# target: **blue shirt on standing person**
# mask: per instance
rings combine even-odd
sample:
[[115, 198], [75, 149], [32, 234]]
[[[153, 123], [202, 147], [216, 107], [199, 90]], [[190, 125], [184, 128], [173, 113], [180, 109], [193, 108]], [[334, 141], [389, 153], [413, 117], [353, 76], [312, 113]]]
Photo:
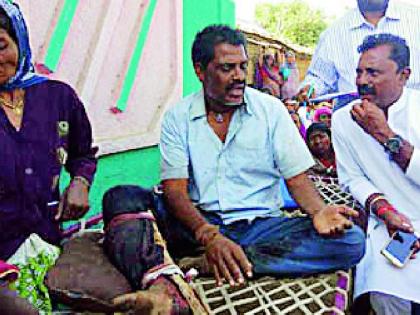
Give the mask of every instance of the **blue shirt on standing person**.
[[[420, 48], [419, 44], [420, 34], [420, 7], [401, 3], [394, 0], [383, 0], [381, 5], [385, 10], [374, 11], [368, 7], [382, 1], [358, 0], [358, 8], [353, 9], [340, 19], [335, 22], [326, 30], [322, 33], [304, 80], [301, 84], [301, 88], [312, 84], [317, 96], [337, 92], [355, 92], [357, 89], [355, 84], [357, 63], [359, 59], [357, 48], [366, 36], [383, 33], [388, 33], [400, 36], [405, 39], [411, 51], [410, 62], [412, 72], [407, 84], [407, 88], [420, 89]], [[382, 16], [372, 20], [369, 16], [369, 10]]]

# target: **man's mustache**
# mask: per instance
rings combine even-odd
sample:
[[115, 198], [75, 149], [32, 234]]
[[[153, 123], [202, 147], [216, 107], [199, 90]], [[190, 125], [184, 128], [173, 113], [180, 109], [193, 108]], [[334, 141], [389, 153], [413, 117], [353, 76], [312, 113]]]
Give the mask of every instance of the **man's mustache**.
[[235, 88], [239, 88], [244, 89], [246, 84], [245, 85], [245, 81], [236, 81], [226, 86], [226, 91], [228, 91]]
[[374, 87], [374, 86], [366, 84], [362, 85], [359, 85], [358, 88], [358, 92], [360, 96], [367, 95], [376, 95], [376, 91]]

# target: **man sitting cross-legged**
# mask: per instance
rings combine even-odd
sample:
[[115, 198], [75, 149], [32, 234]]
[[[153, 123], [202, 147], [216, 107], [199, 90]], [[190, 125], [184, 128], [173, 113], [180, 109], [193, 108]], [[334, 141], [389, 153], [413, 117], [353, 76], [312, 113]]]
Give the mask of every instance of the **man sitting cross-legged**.
[[[226, 26], [214, 25], [206, 28], [197, 34], [192, 49], [192, 58], [196, 74], [204, 87], [201, 91], [185, 98], [166, 113], [163, 120], [160, 144], [161, 154], [161, 176], [164, 194], [156, 208], [158, 223], [168, 244], [169, 251], [176, 255], [187, 255], [196, 247], [204, 247], [207, 261], [219, 285], [225, 280], [233, 285], [242, 283], [254, 273], [278, 275], [282, 274], [303, 275], [353, 267], [364, 255], [364, 234], [360, 228], [352, 224], [349, 217], [358, 216], [357, 212], [345, 206], [327, 205], [320, 198], [305, 172], [315, 163], [283, 104], [277, 99], [245, 86], [248, 58], [244, 35]], [[283, 203], [280, 193], [280, 178], [285, 177], [288, 188], [307, 216], [303, 218], [287, 218], [280, 209]]]

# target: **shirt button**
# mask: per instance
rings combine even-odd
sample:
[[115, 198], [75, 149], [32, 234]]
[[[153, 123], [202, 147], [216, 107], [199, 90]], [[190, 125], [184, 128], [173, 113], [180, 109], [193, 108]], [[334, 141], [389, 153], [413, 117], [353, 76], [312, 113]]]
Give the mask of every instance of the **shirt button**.
[[31, 168], [26, 168], [25, 170], [25, 174], [28, 175], [32, 175], [33, 173], [33, 169]]

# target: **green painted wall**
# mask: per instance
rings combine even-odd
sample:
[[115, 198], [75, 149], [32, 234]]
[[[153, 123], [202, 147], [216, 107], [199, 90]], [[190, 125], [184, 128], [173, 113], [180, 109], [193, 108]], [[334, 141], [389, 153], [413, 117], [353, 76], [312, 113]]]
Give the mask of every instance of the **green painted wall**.
[[[98, 169], [95, 180], [90, 192], [90, 197], [91, 209], [88, 214], [88, 216], [98, 213], [101, 209], [101, 202], [104, 192], [108, 189], [116, 185], [123, 184], [135, 184], [150, 187], [159, 182], [159, 151], [157, 146], [100, 157], [98, 165]], [[206, 26], [213, 23], [224, 23], [233, 26], [235, 20], [233, 0], [184, 0], [183, 14], [184, 16], [183, 25], [184, 39], [183, 37], [184, 55], [183, 64], [184, 72], [183, 93], [186, 95], [200, 88], [200, 84], [195, 75], [191, 62], [191, 47], [195, 34], [200, 30]], [[65, 175], [66, 179], [62, 181], [62, 188], [68, 183], [68, 176]]]
[[57, 25], [52, 35], [51, 43], [47, 51], [45, 59], [45, 64], [51, 71], [56, 71], [63, 49], [68, 33], [78, 5], [80, 0], [65, 0], [60, 16], [58, 20]]
[[128, 151], [123, 153], [104, 156], [99, 159], [98, 168], [94, 184], [91, 190], [91, 209], [93, 209], [93, 213], [97, 213], [97, 209], [101, 209], [101, 203], [104, 192], [115, 185], [126, 184], [134, 184], [141, 185], [145, 187], [150, 187], [159, 182], [159, 151], [157, 147], [144, 148], [146, 149]]
[[122, 111], [126, 109], [129, 97], [136, 79], [138, 67], [142, 54], [145, 42], [146, 42], [150, 27], [151, 22], [156, 8], [157, 0], [151, 0], [147, 9], [140, 28], [136, 45], [132, 56], [130, 62], [127, 73], [126, 73], [120, 97], [117, 102], [117, 108]]
[[[110, 188], [116, 185], [127, 184], [132, 184], [141, 185], [145, 187], [151, 187], [159, 182], [159, 151], [157, 146], [138, 150], [134, 150], [121, 153], [101, 157], [98, 162], [98, 167], [94, 183], [91, 188], [90, 193], [90, 203], [91, 209], [88, 213], [87, 218], [100, 212], [102, 208], [101, 203], [103, 194]], [[62, 190], [69, 182], [69, 176], [64, 174], [63, 179], [61, 183]], [[65, 224], [67, 227], [71, 222]]]
[[183, 0], [183, 74], [184, 78], [183, 87], [183, 94], [187, 95], [200, 89], [201, 85], [194, 72], [191, 59], [191, 49], [194, 38], [197, 32], [201, 30], [205, 27], [211, 24], [216, 24], [220, 23], [227, 24], [233, 27], [235, 26], [235, 8], [233, 0]]

